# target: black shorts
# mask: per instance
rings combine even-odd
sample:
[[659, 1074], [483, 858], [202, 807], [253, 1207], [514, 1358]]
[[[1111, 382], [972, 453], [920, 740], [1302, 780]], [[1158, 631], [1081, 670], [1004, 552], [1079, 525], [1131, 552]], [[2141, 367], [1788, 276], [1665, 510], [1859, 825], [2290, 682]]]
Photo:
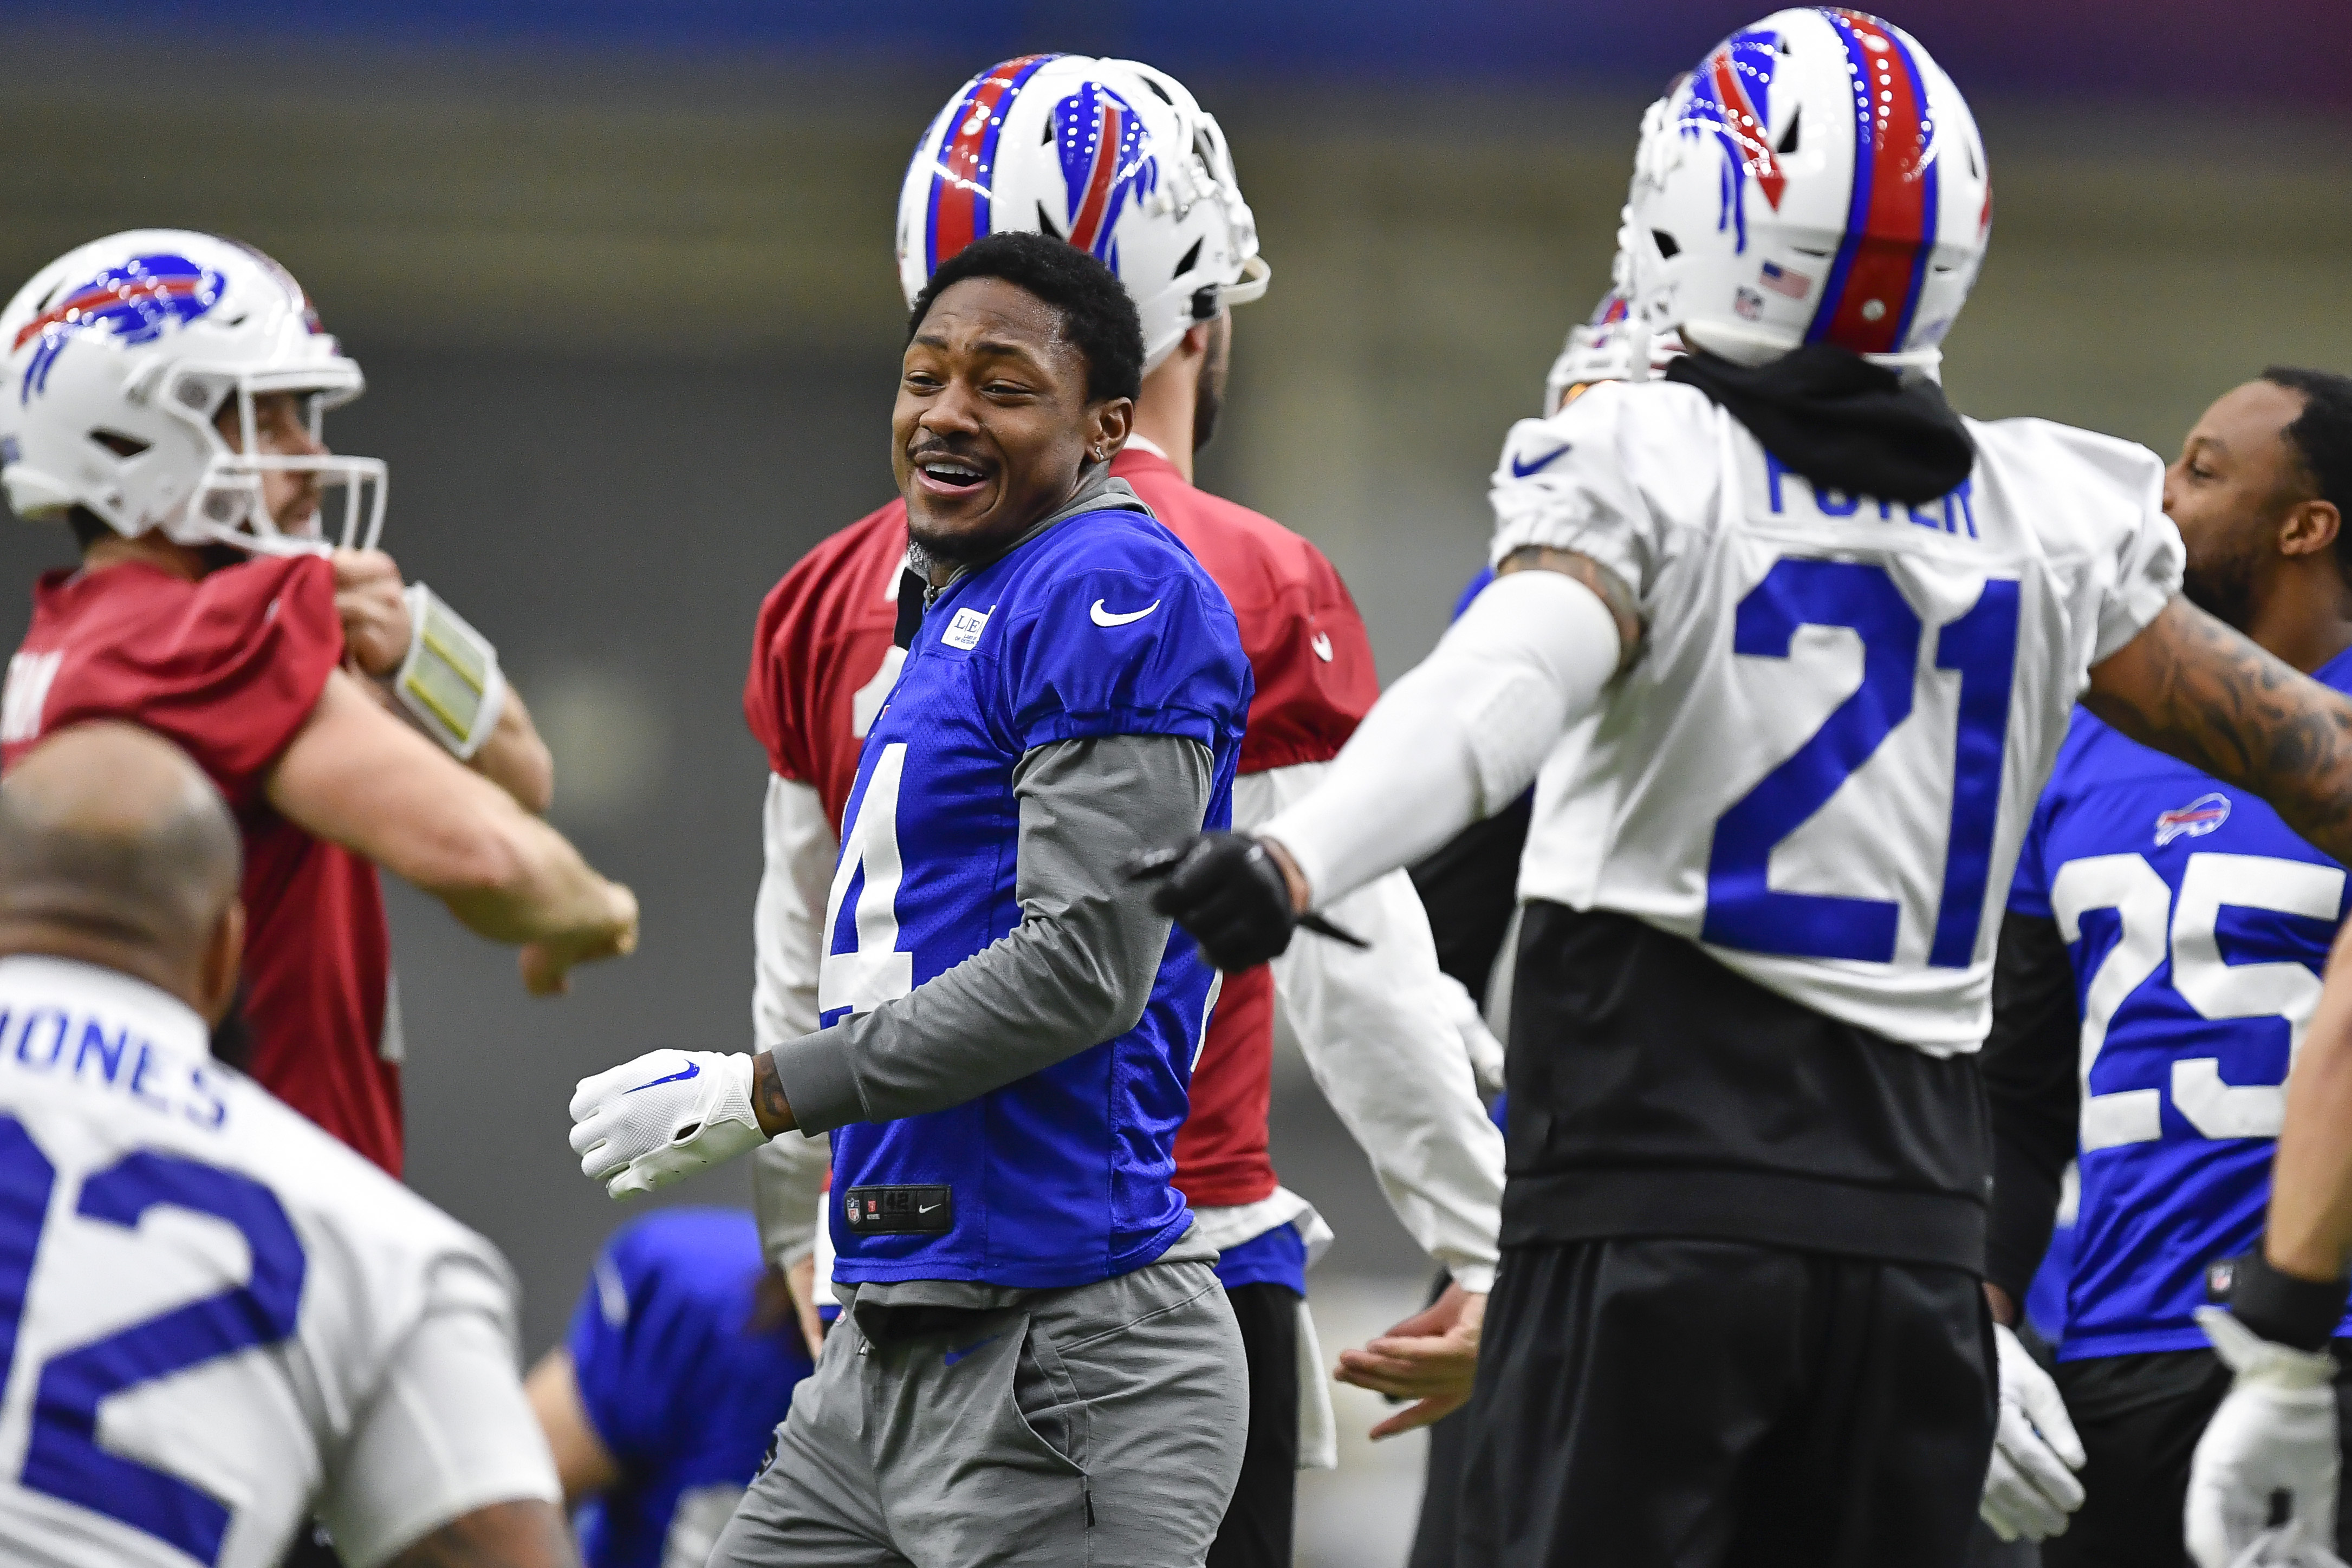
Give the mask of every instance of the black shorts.
[[1239, 1479], [1206, 1561], [1209, 1568], [1292, 1568], [1298, 1441], [1297, 1293], [1279, 1284], [1245, 1285], [1228, 1292], [1241, 1332], [1248, 1372], [1249, 1426]]
[[[2231, 1383], [2231, 1373], [2209, 1349], [2090, 1358], [2057, 1364], [2055, 1377], [2089, 1460], [2082, 1475], [2086, 1498], [2064, 1533], [2042, 1544], [2044, 1568], [2181, 1568], [2188, 1563], [2183, 1521], [2189, 1466], [2196, 1444]], [[2340, 1430], [2352, 1444], [2352, 1371], [2338, 1371], [2336, 1391]], [[2337, 1552], [2352, 1550], [2352, 1531], [2339, 1494]], [[2352, 1343], [2336, 1342], [2339, 1365], [2351, 1365]]]
[[1844, 1258], [1747, 1243], [1656, 1238], [1507, 1247], [1486, 1322], [1462, 1496], [1459, 1562], [1502, 1568], [1729, 1568], [1785, 1563], [1810, 1568], [1958, 1568], [1967, 1560], [1995, 1419], [1991, 1326], [1977, 1278], [1961, 1269]]

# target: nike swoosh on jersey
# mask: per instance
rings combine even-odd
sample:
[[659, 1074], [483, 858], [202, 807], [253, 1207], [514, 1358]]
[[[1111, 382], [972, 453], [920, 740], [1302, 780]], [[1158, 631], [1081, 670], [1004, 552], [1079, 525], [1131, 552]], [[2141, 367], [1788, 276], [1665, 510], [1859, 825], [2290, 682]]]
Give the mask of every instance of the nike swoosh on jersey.
[[934, 1211], [944, 1206], [939, 1202], [928, 1205], [919, 1205], [917, 1209], [918, 1215], [926, 1214]]
[[1333, 645], [1328, 633], [1318, 632], [1310, 638], [1310, 646], [1318, 657], [1325, 663], [1332, 662], [1333, 657]]
[[1525, 478], [1543, 469], [1570, 450], [1570, 443], [1563, 444], [1531, 463], [1524, 463], [1515, 456], [1510, 463], [1514, 477]]
[[1142, 610], [1125, 613], [1114, 613], [1107, 611], [1104, 599], [1097, 599], [1090, 608], [1090, 617], [1096, 625], [1108, 628], [1131, 623], [1150, 615], [1160, 607], [1160, 601], [1157, 600]]
[[699, 1074], [699, 1063], [691, 1062], [680, 1071], [638, 1085], [625, 1092], [635, 1092], [665, 1083], [693, 1079]]

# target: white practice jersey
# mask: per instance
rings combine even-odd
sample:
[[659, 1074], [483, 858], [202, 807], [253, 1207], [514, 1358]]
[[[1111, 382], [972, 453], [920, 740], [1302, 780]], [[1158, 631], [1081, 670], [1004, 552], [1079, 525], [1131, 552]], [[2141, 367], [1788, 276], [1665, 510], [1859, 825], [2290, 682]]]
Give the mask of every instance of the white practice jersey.
[[[267, 1568], [316, 1511], [353, 1568], [371, 1568], [445, 1521], [493, 1500], [556, 1495], [551, 1463], [522, 1402], [513, 1361], [513, 1280], [497, 1251], [244, 1078], [213, 1062], [203, 1020], [165, 993], [106, 969], [40, 957], [0, 959], [0, 1560], [12, 1565]], [[459, 1377], [488, 1391], [454, 1413], [445, 1385]]]
[[1694, 386], [1656, 382], [1598, 386], [1552, 418], [1514, 426], [1493, 481], [1496, 560], [1526, 545], [1579, 550], [1616, 570], [1636, 591], [1649, 628], [1640, 659], [1545, 762], [1521, 873], [1519, 898], [1623, 912], [1696, 942], [1736, 972], [1821, 1013], [1940, 1056], [1975, 1050], [1989, 1029], [1991, 957], [2019, 846], [2089, 671], [2153, 620], [2179, 585], [2184, 550], [2161, 506], [2162, 462], [2144, 447], [2035, 419], [1968, 423], [1979, 455], [1969, 480], [1941, 500], [1913, 507], [1821, 490], [1770, 458], [1748, 431]]

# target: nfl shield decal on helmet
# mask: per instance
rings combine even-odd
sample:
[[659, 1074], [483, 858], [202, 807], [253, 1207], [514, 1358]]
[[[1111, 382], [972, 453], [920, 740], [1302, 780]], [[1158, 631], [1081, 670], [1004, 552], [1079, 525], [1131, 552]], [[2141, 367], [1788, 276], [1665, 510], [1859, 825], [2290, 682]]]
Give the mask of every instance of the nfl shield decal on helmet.
[[176, 255], [142, 255], [89, 280], [64, 288], [57, 299], [17, 330], [11, 351], [38, 335], [44, 341], [26, 366], [20, 388], [20, 402], [45, 390], [49, 369], [75, 332], [107, 332], [131, 345], [154, 341], [169, 324], [202, 318], [216, 305], [225, 290], [222, 275]]
[[2226, 822], [2231, 811], [2231, 802], [2226, 795], [2216, 792], [2201, 796], [2181, 808], [2159, 813], [2155, 824], [2155, 845], [2162, 848], [2181, 837], [2201, 837], [2211, 833]]

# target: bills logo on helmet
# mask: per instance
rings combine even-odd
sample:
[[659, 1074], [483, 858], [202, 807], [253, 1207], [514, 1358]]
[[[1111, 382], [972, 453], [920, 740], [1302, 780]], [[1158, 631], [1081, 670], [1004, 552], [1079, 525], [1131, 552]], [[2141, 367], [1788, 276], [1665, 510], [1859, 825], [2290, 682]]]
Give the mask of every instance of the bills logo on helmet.
[[2215, 831], [2227, 821], [2231, 810], [2228, 796], [2219, 793], [2209, 793], [2197, 799], [2185, 807], [2161, 812], [2155, 822], [2155, 845], [2161, 848], [2182, 837], [2201, 837]]
[[1889, 353], [1906, 340], [1936, 239], [1938, 194], [1934, 129], [1927, 111], [1927, 92], [1906, 38], [1886, 24], [1857, 10], [1823, 11], [1846, 49], [1853, 98], [1856, 144], [1847, 222], [1805, 340], [1832, 342], [1861, 353]]
[[143, 344], [155, 340], [170, 324], [195, 319], [213, 310], [226, 290], [223, 276], [175, 254], [140, 256], [89, 280], [63, 290], [57, 300], [20, 329], [10, 347], [12, 352], [37, 335], [43, 341], [25, 369], [20, 388], [20, 402], [45, 390], [50, 367], [75, 333], [94, 330], [111, 334], [128, 344]]
[[1052, 124], [1067, 195], [1068, 243], [1093, 255], [1117, 271], [1119, 267], [1115, 237], [1118, 220], [1130, 196], [1139, 198], [1157, 188], [1160, 170], [1141, 119], [1127, 101], [1099, 82], [1088, 81], [1056, 105]]
[[1000, 133], [1012, 100], [1042, 66], [1059, 56], [1039, 53], [1005, 61], [978, 78], [951, 110], [952, 129], [941, 147], [932, 175], [925, 233], [926, 276], [974, 240], [991, 232], [992, 189]]
[[1734, 34], [1708, 57], [1696, 73], [1681, 129], [1685, 137], [1715, 136], [1725, 156], [1718, 229], [1736, 225], [1736, 252], [1744, 253], [1748, 243], [1744, 193], [1750, 174], [1776, 211], [1788, 183], [1769, 137], [1769, 93], [1780, 47], [1778, 34], [1763, 28]]

